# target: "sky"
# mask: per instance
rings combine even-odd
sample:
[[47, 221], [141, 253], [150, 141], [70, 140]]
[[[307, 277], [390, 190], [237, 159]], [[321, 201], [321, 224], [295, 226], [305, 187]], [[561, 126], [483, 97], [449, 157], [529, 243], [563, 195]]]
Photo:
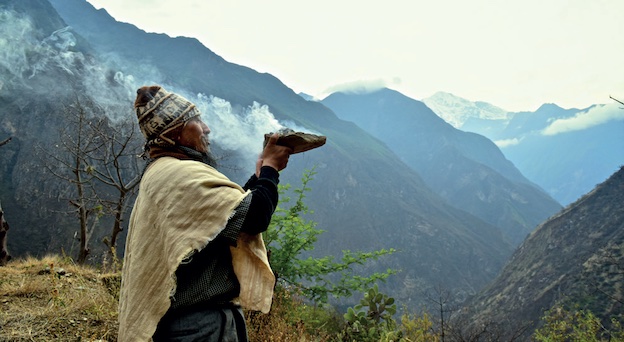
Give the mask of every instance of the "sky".
[[609, 96], [624, 99], [624, 19], [624, 1], [620, 0], [374, 0], [320, 0], [312, 1], [290, 0], [86, 0], [97, 8], [103, 8], [118, 21], [130, 23], [148, 32], [196, 38], [212, 51], [227, 60], [276, 77], [291, 89], [321, 98], [337, 90], [364, 90], [387, 86], [419, 101], [439, 91], [448, 92], [472, 101], [485, 101], [509, 111], [533, 111], [545, 103], [554, 103], [565, 108], [586, 108], [593, 104], [613, 103]]

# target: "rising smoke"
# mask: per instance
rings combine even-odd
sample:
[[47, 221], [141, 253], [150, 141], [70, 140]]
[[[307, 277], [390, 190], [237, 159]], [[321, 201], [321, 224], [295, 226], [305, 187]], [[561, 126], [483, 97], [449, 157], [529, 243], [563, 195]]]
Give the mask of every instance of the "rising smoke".
[[76, 48], [77, 44], [77, 39], [70, 26], [55, 31], [46, 37], [41, 37], [41, 32], [37, 29], [28, 16], [9, 10], [0, 10], [0, 31], [4, 33], [0, 38], [0, 65], [5, 81], [0, 91], [7, 86], [45, 89], [55, 93], [64, 93], [69, 98], [74, 98], [76, 94], [94, 99], [114, 121], [119, 119], [124, 107], [120, 99], [126, 99], [134, 92], [131, 88], [132, 78], [124, 76], [111, 70], [105, 63], [101, 63], [91, 56], [86, 56]]
[[6, 74], [5, 83], [11, 82], [17, 79], [21, 79], [27, 70], [31, 70], [28, 55], [31, 51], [35, 51], [40, 48], [40, 43], [33, 35], [34, 30], [29, 18], [20, 15], [12, 11], [4, 10], [0, 10], [0, 32], [4, 32], [0, 37], [0, 67], [2, 67], [2, 72]]
[[[66, 78], [71, 84], [80, 89], [80, 93], [92, 99], [114, 123], [123, 118], [134, 117], [132, 106], [137, 89], [144, 85], [159, 84], [169, 91], [181, 94], [196, 104], [203, 114], [203, 118], [211, 128], [210, 141], [225, 150], [239, 154], [247, 165], [253, 165], [262, 148], [263, 137], [265, 133], [274, 132], [285, 126], [301, 131], [310, 131], [290, 123], [281, 125], [266, 105], [255, 103], [245, 108], [234, 108], [228, 101], [206, 94], [190, 94], [184, 89], [178, 88], [163, 81], [165, 79], [155, 66], [128, 61], [111, 53], [96, 56], [86, 55], [78, 50], [76, 36], [71, 27], [62, 28], [45, 37], [41, 37], [32, 21], [28, 16], [9, 10], [0, 10], [0, 30], [3, 34], [0, 38], [0, 72], [6, 75], [0, 83], [0, 94], [6, 85], [17, 85], [31, 87], [40, 84], [65, 84], [56, 78]], [[67, 89], [67, 98], [73, 98], [72, 89]], [[122, 72], [122, 65], [127, 70], [133, 70], [132, 74]], [[10, 126], [11, 122], [3, 122], [4, 127]]]
[[207, 96], [199, 93], [195, 99], [191, 99], [198, 107], [202, 112], [202, 119], [208, 124], [211, 129], [211, 141], [215, 142], [222, 148], [228, 150], [236, 151], [243, 156], [247, 165], [254, 165], [253, 163], [262, 149], [263, 137], [265, 133], [276, 131], [283, 127], [275, 118], [269, 110], [268, 106], [254, 102], [251, 106], [244, 108], [239, 112], [234, 111], [231, 104], [227, 101], [213, 96]]

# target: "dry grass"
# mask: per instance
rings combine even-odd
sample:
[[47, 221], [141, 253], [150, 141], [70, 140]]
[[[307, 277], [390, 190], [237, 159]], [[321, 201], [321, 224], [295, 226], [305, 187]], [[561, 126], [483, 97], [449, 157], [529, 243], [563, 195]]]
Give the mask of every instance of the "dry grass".
[[268, 342], [278, 342], [282, 341], [303, 342], [323, 342], [332, 341], [327, 332], [315, 328], [308, 323], [306, 324], [301, 317], [306, 315], [302, 311], [308, 311], [313, 310], [289, 293], [278, 289], [275, 293], [270, 313], [264, 314], [249, 312], [246, 313], [246, 319], [248, 327], [249, 341]]
[[[31, 258], [23, 260], [12, 260], [6, 267], [0, 267], [0, 341], [117, 341], [118, 317], [117, 309], [120, 279], [119, 273], [109, 273], [103, 274], [95, 268], [73, 264], [72, 260], [56, 256], [49, 256], [41, 259]], [[302, 322], [301, 315], [310, 314], [310, 309], [287, 293], [282, 292], [275, 297], [271, 312], [267, 315], [246, 312], [250, 341], [268, 342], [273, 341], [323, 342], [331, 340], [326, 334]]]
[[115, 282], [105, 281], [119, 276], [114, 274], [102, 274], [90, 267], [80, 266], [56, 256], [51, 256], [41, 259], [31, 258], [13, 261], [4, 267], [0, 267], [0, 341], [116, 341], [117, 321], [117, 303]]

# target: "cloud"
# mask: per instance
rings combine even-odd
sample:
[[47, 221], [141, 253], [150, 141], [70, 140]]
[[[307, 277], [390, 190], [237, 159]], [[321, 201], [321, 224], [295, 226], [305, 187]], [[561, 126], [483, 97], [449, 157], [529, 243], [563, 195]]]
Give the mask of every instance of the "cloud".
[[[28, 16], [0, 8], [0, 32], [7, 33], [0, 36], [0, 68], [3, 78], [0, 82], [0, 92], [14, 84], [28, 85], [59, 83], [58, 77], [68, 77], [77, 88], [61, 87], [57, 90], [70, 100], [76, 95], [93, 100], [112, 121], [128, 118], [134, 120], [135, 116], [132, 107], [136, 94], [136, 89], [143, 85], [159, 84], [170, 92], [178, 93], [195, 103], [202, 112], [202, 117], [211, 129], [210, 140], [222, 149], [235, 152], [236, 157], [240, 157], [246, 165], [255, 165], [256, 158], [263, 148], [264, 134], [277, 131], [285, 127], [300, 131], [315, 133], [292, 122], [279, 122], [270, 111], [269, 106], [255, 102], [248, 107], [234, 106], [226, 100], [202, 93], [192, 93], [163, 81], [167, 78], [154, 65], [142, 61], [129, 61], [111, 52], [95, 56], [85, 56], [75, 48], [77, 39], [70, 26], [65, 27], [46, 36], [37, 31]], [[12, 122], [1, 122], [1, 128], [9, 132], [16, 132]], [[121, 66], [133, 73], [123, 72]]]
[[523, 139], [513, 138], [511, 139], [509, 139], [497, 140], [493, 142], [500, 148], [503, 148], [511, 146], [518, 145], [522, 140]]
[[360, 80], [338, 84], [328, 88], [323, 93], [328, 95], [332, 93], [340, 92], [354, 94], [368, 94], [387, 87], [392, 85], [396, 85], [401, 83], [401, 78], [396, 77], [389, 81], [382, 79]]
[[608, 104], [606, 105], [599, 105], [592, 107], [586, 111], [577, 113], [574, 117], [554, 120], [548, 127], [541, 131], [541, 135], [554, 135], [567, 132], [582, 130], [615, 120], [624, 120], [624, 110], [615, 104]]

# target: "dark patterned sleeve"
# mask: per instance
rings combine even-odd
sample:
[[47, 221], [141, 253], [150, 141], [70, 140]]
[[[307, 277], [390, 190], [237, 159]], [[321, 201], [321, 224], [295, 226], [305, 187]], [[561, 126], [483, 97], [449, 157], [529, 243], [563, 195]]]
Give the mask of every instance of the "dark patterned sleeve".
[[238, 236], [240, 232], [244, 232], [253, 235], [264, 232], [268, 228], [272, 216], [278, 203], [279, 198], [278, 193], [279, 173], [274, 169], [265, 165], [261, 169], [259, 178], [253, 175], [245, 185], [245, 190], [251, 190], [250, 194], [247, 195], [235, 210], [233, 214], [228, 221], [228, 224], [219, 236], [228, 240], [231, 245], [235, 245]]

